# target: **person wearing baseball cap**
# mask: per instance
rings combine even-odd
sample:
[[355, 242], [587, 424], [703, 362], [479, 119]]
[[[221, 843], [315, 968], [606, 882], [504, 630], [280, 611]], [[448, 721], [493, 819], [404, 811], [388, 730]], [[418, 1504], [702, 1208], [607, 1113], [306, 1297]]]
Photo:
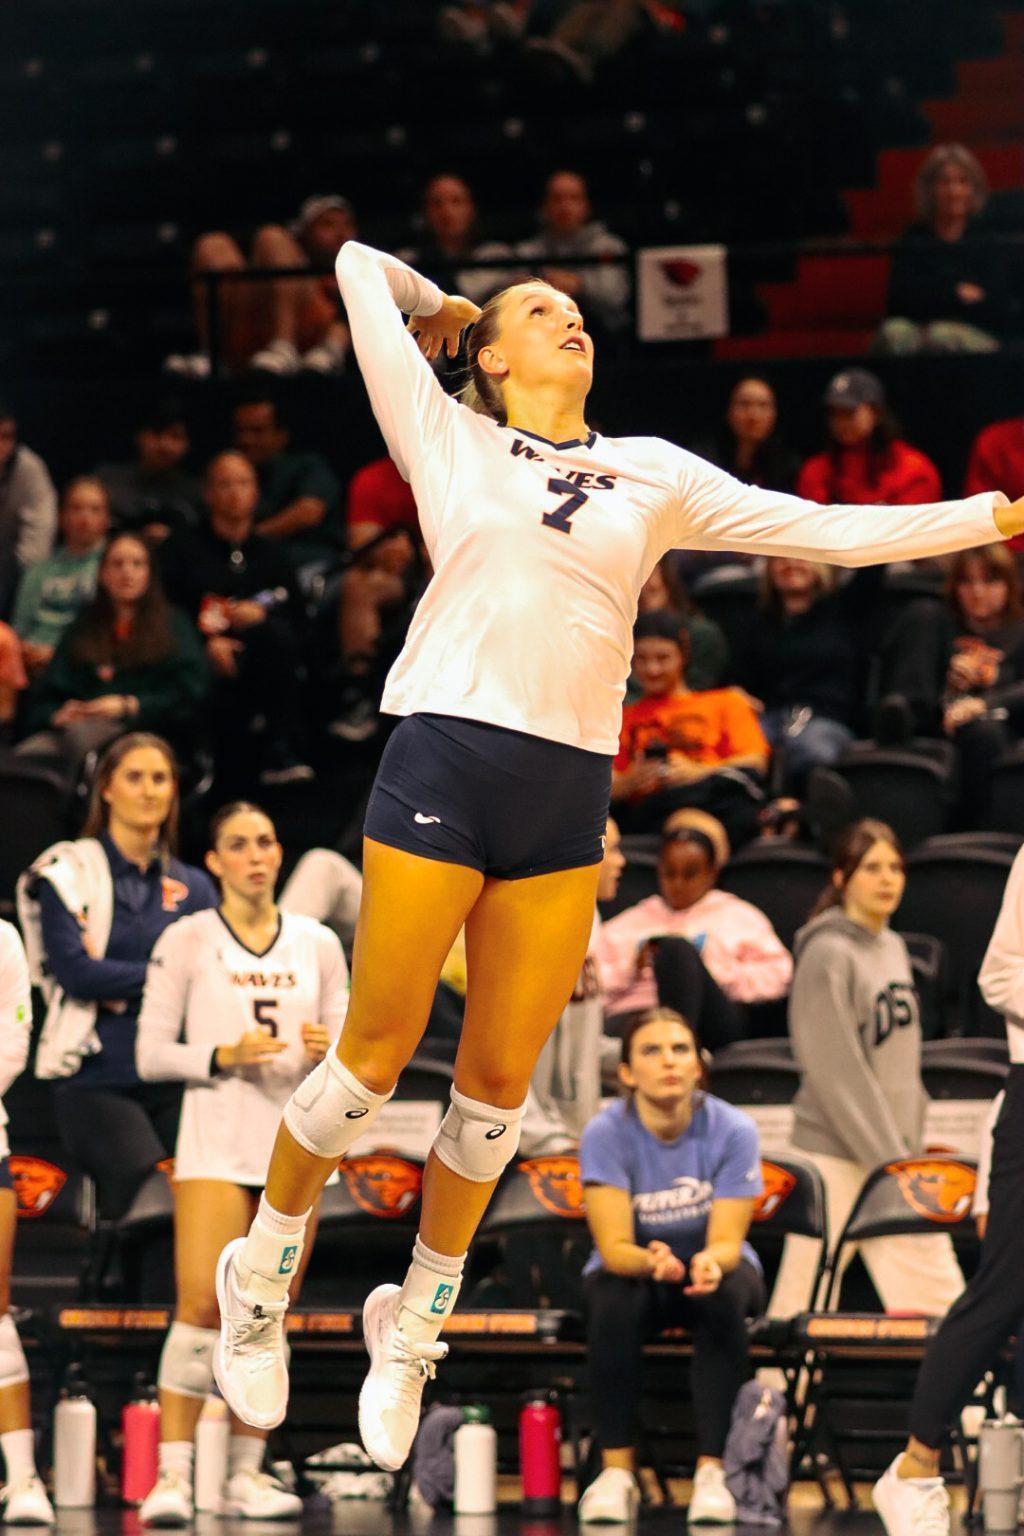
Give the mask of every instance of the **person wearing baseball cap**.
[[842, 370], [831, 379], [824, 396], [828, 435], [825, 450], [805, 461], [797, 480], [797, 495], [822, 503], [913, 505], [932, 502], [941, 496], [941, 481], [936, 467], [922, 452], [900, 439], [889, 411], [883, 382], [868, 369], [853, 367]]

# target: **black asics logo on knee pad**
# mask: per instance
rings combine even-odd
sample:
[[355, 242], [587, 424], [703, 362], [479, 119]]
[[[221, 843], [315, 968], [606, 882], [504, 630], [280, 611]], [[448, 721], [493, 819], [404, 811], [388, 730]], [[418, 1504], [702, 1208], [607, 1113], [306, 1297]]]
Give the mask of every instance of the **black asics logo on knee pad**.
[[485, 1139], [492, 1141], [497, 1140], [500, 1136], [504, 1134], [507, 1129], [507, 1125], [503, 1124], [499, 1124], [492, 1127], [485, 1135]]
[[346, 1112], [345, 1118], [354, 1120], [365, 1116], [368, 1112], [368, 1108], [358, 1108]]

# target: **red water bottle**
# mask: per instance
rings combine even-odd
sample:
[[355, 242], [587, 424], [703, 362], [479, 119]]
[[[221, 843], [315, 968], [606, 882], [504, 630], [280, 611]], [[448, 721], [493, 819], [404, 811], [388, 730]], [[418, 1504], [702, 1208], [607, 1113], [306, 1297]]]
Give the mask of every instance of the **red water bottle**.
[[550, 1396], [539, 1392], [529, 1394], [524, 1400], [519, 1419], [519, 1443], [522, 1492], [521, 1511], [526, 1518], [544, 1518], [557, 1514], [561, 1507], [561, 1480], [560, 1451], [562, 1431], [560, 1412]]
[[121, 1493], [124, 1503], [140, 1505], [157, 1481], [160, 1434], [160, 1411], [151, 1388], [146, 1386], [143, 1378], [137, 1378], [134, 1399], [125, 1405], [122, 1412], [122, 1456]]

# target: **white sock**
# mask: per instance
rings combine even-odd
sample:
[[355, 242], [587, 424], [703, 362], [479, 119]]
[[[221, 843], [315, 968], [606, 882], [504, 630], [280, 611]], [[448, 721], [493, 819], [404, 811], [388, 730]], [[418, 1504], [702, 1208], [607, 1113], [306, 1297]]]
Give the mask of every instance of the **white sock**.
[[399, 1305], [399, 1326], [407, 1338], [416, 1342], [432, 1342], [437, 1339], [454, 1307], [460, 1289], [466, 1254], [455, 1256], [440, 1254], [427, 1247], [417, 1235], [412, 1260], [402, 1287]]
[[303, 1236], [311, 1209], [297, 1216], [280, 1213], [270, 1205], [264, 1192], [261, 1198], [257, 1213], [239, 1256], [239, 1280], [243, 1291], [259, 1300], [282, 1300], [287, 1294], [290, 1283], [298, 1267], [304, 1245]]
[[228, 1472], [229, 1479], [242, 1471], [251, 1471], [258, 1472], [262, 1466], [265, 1448], [265, 1440], [259, 1437], [249, 1435], [231, 1434], [229, 1441]]
[[2, 1449], [6, 1471], [6, 1481], [12, 1484], [36, 1473], [34, 1449], [34, 1434], [31, 1428], [11, 1430], [0, 1435], [0, 1449]]
[[194, 1443], [190, 1441], [161, 1441], [159, 1448], [159, 1472], [161, 1477], [173, 1475], [180, 1476], [191, 1488], [193, 1477], [194, 1455]]

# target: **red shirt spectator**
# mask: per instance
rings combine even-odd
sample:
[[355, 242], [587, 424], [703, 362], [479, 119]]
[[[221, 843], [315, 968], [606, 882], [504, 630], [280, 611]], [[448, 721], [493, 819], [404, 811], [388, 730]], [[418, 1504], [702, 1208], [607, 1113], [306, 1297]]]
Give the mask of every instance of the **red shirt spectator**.
[[390, 457], [385, 456], [366, 465], [356, 472], [349, 485], [347, 503], [347, 521], [350, 531], [355, 525], [370, 524], [381, 530], [397, 526], [406, 526], [418, 536], [418, 517], [416, 505], [410, 486], [402, 477]]
[[829, 384], [824, 400], [828, 424], [828, 445], [825, 451], [807, 460], [797, 478], [797, 495], [825, 504], [917, 504], [933, 502], [941, 498], [941, 479], [935, 466], [923, 453], [896, 437], [881, 381], [867, 369], [851, 368], [839, 372]]
[[964, 494], [968, 496], [979, 492], [995, 490], [1003, 491], [1012, 501], [1024, 495], [1024, 415], [993, 423], [983, 428], [976, 437], [972, 446], [965, 481]]

